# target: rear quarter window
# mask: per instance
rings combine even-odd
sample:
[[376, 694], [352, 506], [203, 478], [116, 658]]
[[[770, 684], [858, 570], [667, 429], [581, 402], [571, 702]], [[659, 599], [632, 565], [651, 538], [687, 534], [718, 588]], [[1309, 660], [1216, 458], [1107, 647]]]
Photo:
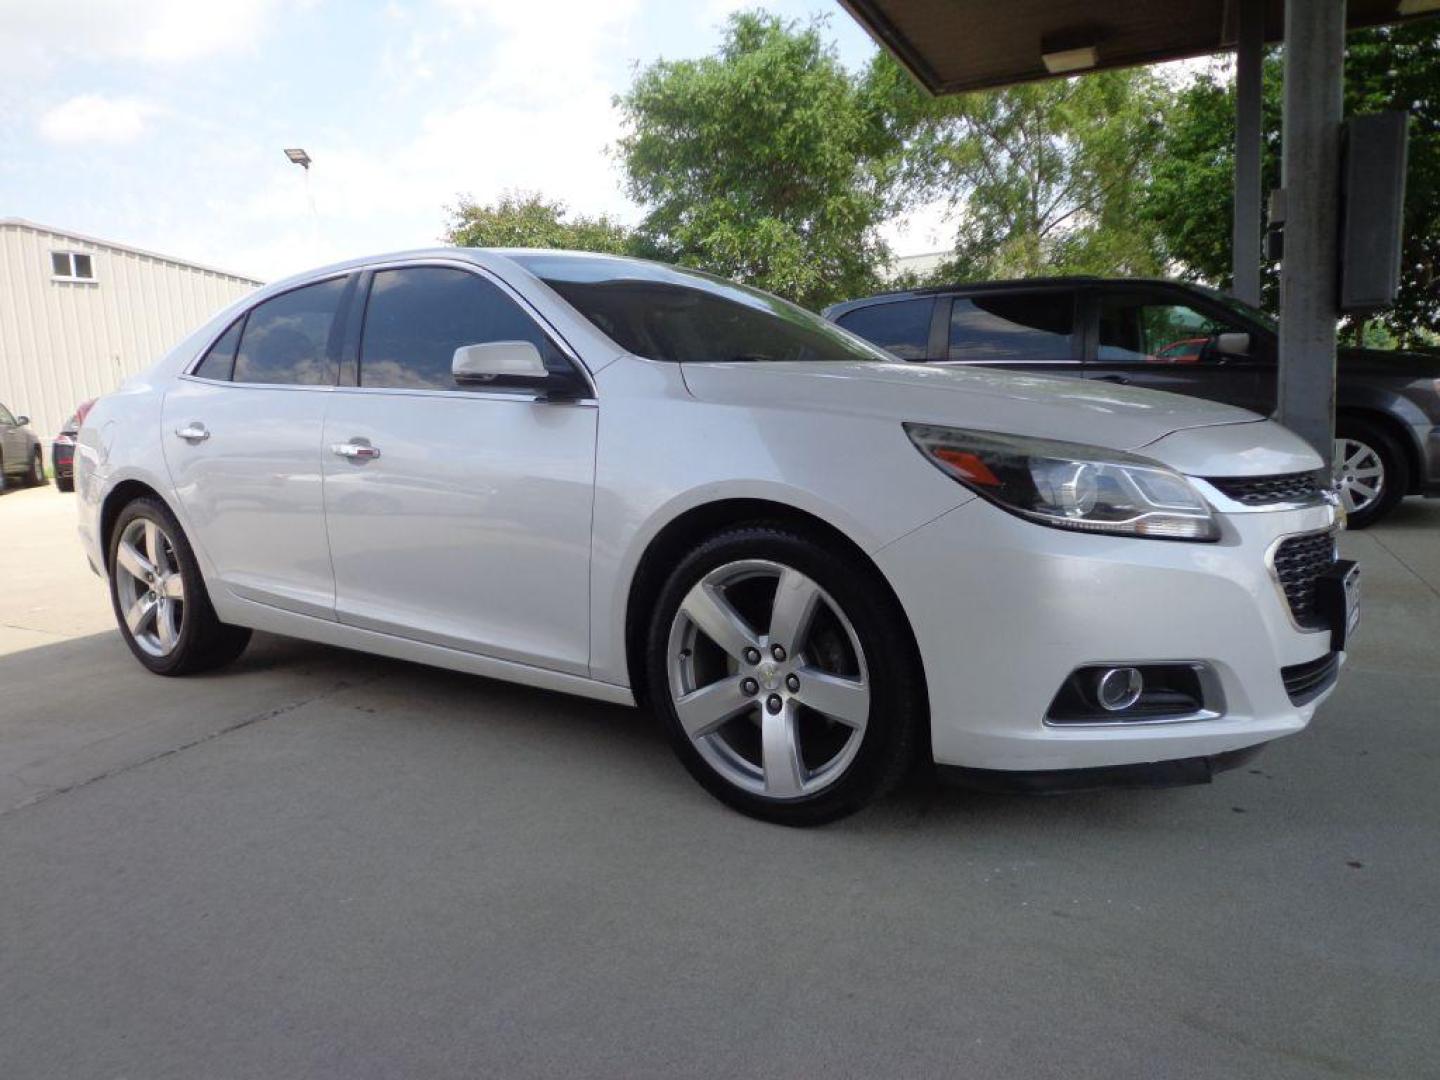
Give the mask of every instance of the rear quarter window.
[[326, 385], [335, 383], [338, 366], [330, 350], [330, 336], [347, 283], [346, 278], [336, 278], [289, 291], [267, 300], [251, 310], [246, 320], [235, 359], [233, 378], [235, 382], [289, 385]]
[[879, 303], [858, 308], [839, 317], [836, 321], [842, 327], [905, 360], [924, 360], [928, 358], [930, 329], [935, 301], [931, 298]]

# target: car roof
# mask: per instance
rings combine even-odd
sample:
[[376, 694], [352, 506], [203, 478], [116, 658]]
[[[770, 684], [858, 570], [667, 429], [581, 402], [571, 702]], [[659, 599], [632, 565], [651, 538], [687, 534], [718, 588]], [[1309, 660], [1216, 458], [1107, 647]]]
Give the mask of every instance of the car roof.
[[827, 308], [824, 315], [831, 318], [857, 308], [874, 304], [939, 295], [976, 292], [1018, 291], [1089, 285], [1130, 285], [1159, 286], [1184, 289], [1193, 287], [1190, 283], [1173, 279], [1144, 277], [1105, 277], [1097, 275], [1058, 275], [1017, 279], [994, 279], [929, 286], [889, 291], [838, 303]]

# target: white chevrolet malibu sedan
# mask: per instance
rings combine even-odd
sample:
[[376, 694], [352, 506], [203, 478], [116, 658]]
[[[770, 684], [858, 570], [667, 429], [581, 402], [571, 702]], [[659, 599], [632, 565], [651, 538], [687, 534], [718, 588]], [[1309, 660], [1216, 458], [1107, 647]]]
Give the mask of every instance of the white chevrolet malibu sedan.
[[620, 703], [646, 703], [665, 721], [684, 766], [713, 794], [747, 814], [796, 825], [834, 819], [886, 791], [921, 757], [976, 783], [1026, 788], [1200, 781], [1305, 724], [1334, 683], [1358, 609], [1357, 571], [1336, 557], [1337, 511], [1318, 483], [1320, 459], [1287, 429], [1236, 408], [1111, 385], [905, 363], [786, 301], [709, 276], [655, 263], [569, 252], [444, 249], [353, 261], [271, 285], [224, 312], [88, 414], [76, 458], [82, 534], [92, 565], [108, 579], [120, 632], [142, 665], [163, 676], [200, 672], [234, 659], [253, 628]]

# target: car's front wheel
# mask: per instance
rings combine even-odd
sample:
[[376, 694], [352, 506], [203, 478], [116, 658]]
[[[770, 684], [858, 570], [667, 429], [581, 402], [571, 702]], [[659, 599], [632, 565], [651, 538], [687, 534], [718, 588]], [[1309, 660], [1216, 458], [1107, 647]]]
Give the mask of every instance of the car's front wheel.
[[784, 525], [759, 524], [734, 528], [701, 544], [679, 563], [663, 589], [650, 628], [647, 662], [650, 699], [666, 721], [679, 757], [695, 778], [720, 800], [752, 816], [789, 825], [818, 824], [848, 814], [893, 787], [911, 762], [924, 707], [923, 683], [902, 613], [875, 573], [857, 557]]
[[120, 630], [135, 657], [150, 671], [163, 675], [191, 674], [219, 667], [237, 658], [249, 642], [251, 630], [221, 623], [213, 611], [196, 558], [178, 521], [164, 504], [153, 498], [137, 498], [124, 507], [113, 530], [108, 557], [111, 599]]
[[42, 451], [37, 447], [33, 454], [29, 472], [27, 476], [27, 481], [30, 486], [41, 486], [46, 483], [46, 479], [43, 462]]
[[1334, 454], [1335, 483], [1347, 513], [1349, 529], [1363, 529], [1376, 522], [1391, 510], [1405, 494], [1409, 484], [1408, 465], [1402, 449], [1385, 430], [1362, 419], [1342, 417], [1337, 426]]

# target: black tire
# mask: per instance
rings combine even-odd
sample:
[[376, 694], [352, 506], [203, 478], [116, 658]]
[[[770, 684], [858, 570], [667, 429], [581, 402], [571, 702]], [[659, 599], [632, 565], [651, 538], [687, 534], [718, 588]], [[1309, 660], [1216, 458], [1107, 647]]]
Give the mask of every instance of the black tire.
[[[843, 817], [891, 791], [913, 766], [927, 709], [924, 679], [908, 625], [898, 604], [873, 567], [854, 555], [786, 523], [761, 522], [733, 527], [701, 543], [678, 563], [662, 589], [647, 632], [646, 678], [650, 703], [665, 723], [678, 756], [694, 778], [720, 801], [754, 818], [792, 826], [816, 826]], [[836, 777], [816, 792], [780, 800], [739, 787], [710, 765], [682, 727], [671, 690], [669, 656], [672, 625], [688, 593], [708, 573], [742, 560], [762, 560], [795, 569], [815, 582], [850, 623], [861, 648], [870, 691], [868, 718], [854, 755]], [[758, 706], [751, 715], [751, 721], [762, 716]]]
[[74, 483], [73, 476], [64, 476], [56, 475], [55, 485], [58, 491], [64, 493], [74, 492]]
[[[167, 676], [189, 675], [215, 669], [231, 662], [243, 652], [251, 637], [251, 629], [221, 623], [215, 615], [196, 558], [179, 523], [167, 506], [154, 498], [142, 497], [132, 501], [121, 510], [108, 542], [107, 561], [110, 596], [120, 632], [136, 658], [152, 673]], [[127, 526], [138, 519], [147, 519], [158, 524], [169, 539], [184, 585], [184, 612], [173, 650], [164, 656], [154, 656], [138, 644], [125, 619], [118, 584], [117, 553]]]
[[5, 470], [5, 466], [3, 456], [0, 456], [0, 494], [8, 489], [9, 479]]
[[27, 486], [43, 486], [48, 482], [44, 469], [42, 452], [38, 446], [34, 452], [31, 463], [30, 470], [27, 476]]
[[1409, 462], [1402, 448], [1392, 434], [1384, 426], [1362, 418], [1341, 416], [1337, 422], [1337, 440], [1352, 440], [1373, 448], [1383, 467], [1383, 481], [1379, 496], [1363, 508], [1349, 513], [1347, 527], [1356, 530], [1366, 528], [1385, 517], [1406, 494], [1410, 486]]

